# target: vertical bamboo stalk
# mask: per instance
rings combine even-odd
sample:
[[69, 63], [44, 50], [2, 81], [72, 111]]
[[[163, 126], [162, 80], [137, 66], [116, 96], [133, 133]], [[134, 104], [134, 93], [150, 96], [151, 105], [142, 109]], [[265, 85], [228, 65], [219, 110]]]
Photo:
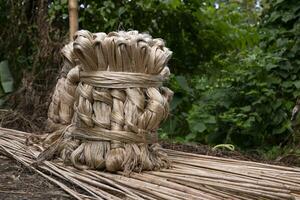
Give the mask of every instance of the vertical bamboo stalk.
[[69, 0], [68, 2], [69, 18], [70, 35], [70, 39], [72, 42], [73, 38], [73, 37], [75, 33], [78, 29], [78, 4], [77, 0]]

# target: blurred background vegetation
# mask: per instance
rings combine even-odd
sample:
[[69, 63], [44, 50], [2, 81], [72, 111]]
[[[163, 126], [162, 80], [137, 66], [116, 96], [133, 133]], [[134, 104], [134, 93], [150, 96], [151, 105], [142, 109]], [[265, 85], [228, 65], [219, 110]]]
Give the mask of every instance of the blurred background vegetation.
[[[167, 45], [174, 53], [169, 65], [173, 75], [168, 84], [175, 94], [171, 107], [171, 115], [159, 131], [161, 139], [187, 143], [199, 143], [212, 145], [223, 144], [232, 144], [239, 150], [258, 153], [272, 159], [286, 153], [299, 155], [299, 137], [292, 127], [290, 114], [300, 90], [300, 0], [121, 0], [117, 1], [109, 0], [79, 0], [79, 27], [94, 32], [109, 32], [115, 30], [126, 30], [135, 29], [164, 39]], [[68, 11], [67, 0], [0, 0], [0, 60], [8, 60], [11, 72], [15, 81], [13, 95], [5, 95], [1, 98], [6, 100], [5, 109], [11, 111], [3, 115], [1, 125], [29, 131], [38, 131], [43, 128], [46, 117], [46, 112], [49, 101], [49, 94], [55, 83], [60, 67], [61, 59], [58, 51], [68, 40]]]

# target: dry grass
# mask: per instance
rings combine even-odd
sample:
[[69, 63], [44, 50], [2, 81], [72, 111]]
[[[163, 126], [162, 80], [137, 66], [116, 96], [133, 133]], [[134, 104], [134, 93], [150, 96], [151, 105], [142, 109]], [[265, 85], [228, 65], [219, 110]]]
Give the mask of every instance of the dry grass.
[[[31, 147], [30, 148], [25, 145], [25, 139], [31, 134], [9, 129], [0, 128], [0, 153], [12, 158], [35, 171], [39, 174], [60, 187], [65, 191], [77, 199], [164, 199], [168, 200], [179, 199], [205, 199], [209, 200], [218, 199], [276, 199], [280, 200], [287, 199], [300, 199], [300, 168], [295, 168], [271, 165], [246, 161], [242, 161], [187, 153], [170, 150], [167, 151], [173, 163], [172, 169], [139, 173], [131, 173], [129, 177], [125, 176], [122, 171], [115, 174], [100, 171], [88, 170], [81, 171], [72, 167], [66, 166], [59, 160], [53, 161], [46, 161], [38, 165], [35, 163], [36, 159], [40, 152]], [[81, 188], [81, 190], [76, 190], [76, 188]], [[70, 184], [76, 187], [70, 187]]]

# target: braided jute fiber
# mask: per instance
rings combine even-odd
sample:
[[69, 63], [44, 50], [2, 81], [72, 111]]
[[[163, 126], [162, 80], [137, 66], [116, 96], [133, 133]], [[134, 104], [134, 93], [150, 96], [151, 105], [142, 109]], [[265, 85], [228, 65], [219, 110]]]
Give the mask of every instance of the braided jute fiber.
[[97, 33], [93, 34], [85, 30], [79, 30], [74, 37], [74, 42], [70, 43], [63, 48], [62, 52], [64, 59], [63, 75], [59, 78], [52, 98], [52, 102], [49, 108], [48, 119], [49, 124], [55, 132], [44, 140], [45, 151], [39, 157], [40, 161], [51, 158], [55, 155], [60, 157], [67, 163], [71, 164], [80, 169], [88, 168], [106, 170], [112, 172], [122, 170], [126, 172], [148, 170], [156, 170], [169, 167], [170, 163], [166, 154], [157, 142], [157, 130], [161, 122], [167, 118], [169, 111], [169, 103], [173, 95], [172, 91], [162, 85], [164, 80], [168, 78], [170, 73], [167, 63], [172, 53], [164, 44], [162, 39], [153, 39], [150, 35], [133, 31], [125, 32]]

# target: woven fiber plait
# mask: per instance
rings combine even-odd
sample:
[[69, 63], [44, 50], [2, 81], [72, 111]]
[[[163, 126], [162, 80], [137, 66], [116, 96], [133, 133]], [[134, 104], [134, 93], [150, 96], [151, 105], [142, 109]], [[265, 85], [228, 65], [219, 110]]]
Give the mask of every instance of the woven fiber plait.
[[78, 168], [104, 169], [112, 172], [122, 170], [126, 172], [148, 170], [155, 170], [171, 166], [166, 154], [157, 142], [157, 130], [162, 121], [166, 119], [169, 113], [169, 103], [173, 95], [172, 91], [162, 86], [164, 81], [169, 77], [170, 73], [167, 63], [172, 53], [164, 44], [162, 39], [153, 39], [150, 35], [133, 31], [125, 32], [97, 33], [93, 34], [82, 29], [74, 35], [74, 42], [70, 43], [63, 48], [62, 53], [65, 59], [62, 74], [57, 83], [48, 112], [49, 127], [56, 131], [44, 140], [45, 151], [40, 155], [40, 160], [50, 159], [54, 156], [61, 157], [66, 163], [71, 164]]

